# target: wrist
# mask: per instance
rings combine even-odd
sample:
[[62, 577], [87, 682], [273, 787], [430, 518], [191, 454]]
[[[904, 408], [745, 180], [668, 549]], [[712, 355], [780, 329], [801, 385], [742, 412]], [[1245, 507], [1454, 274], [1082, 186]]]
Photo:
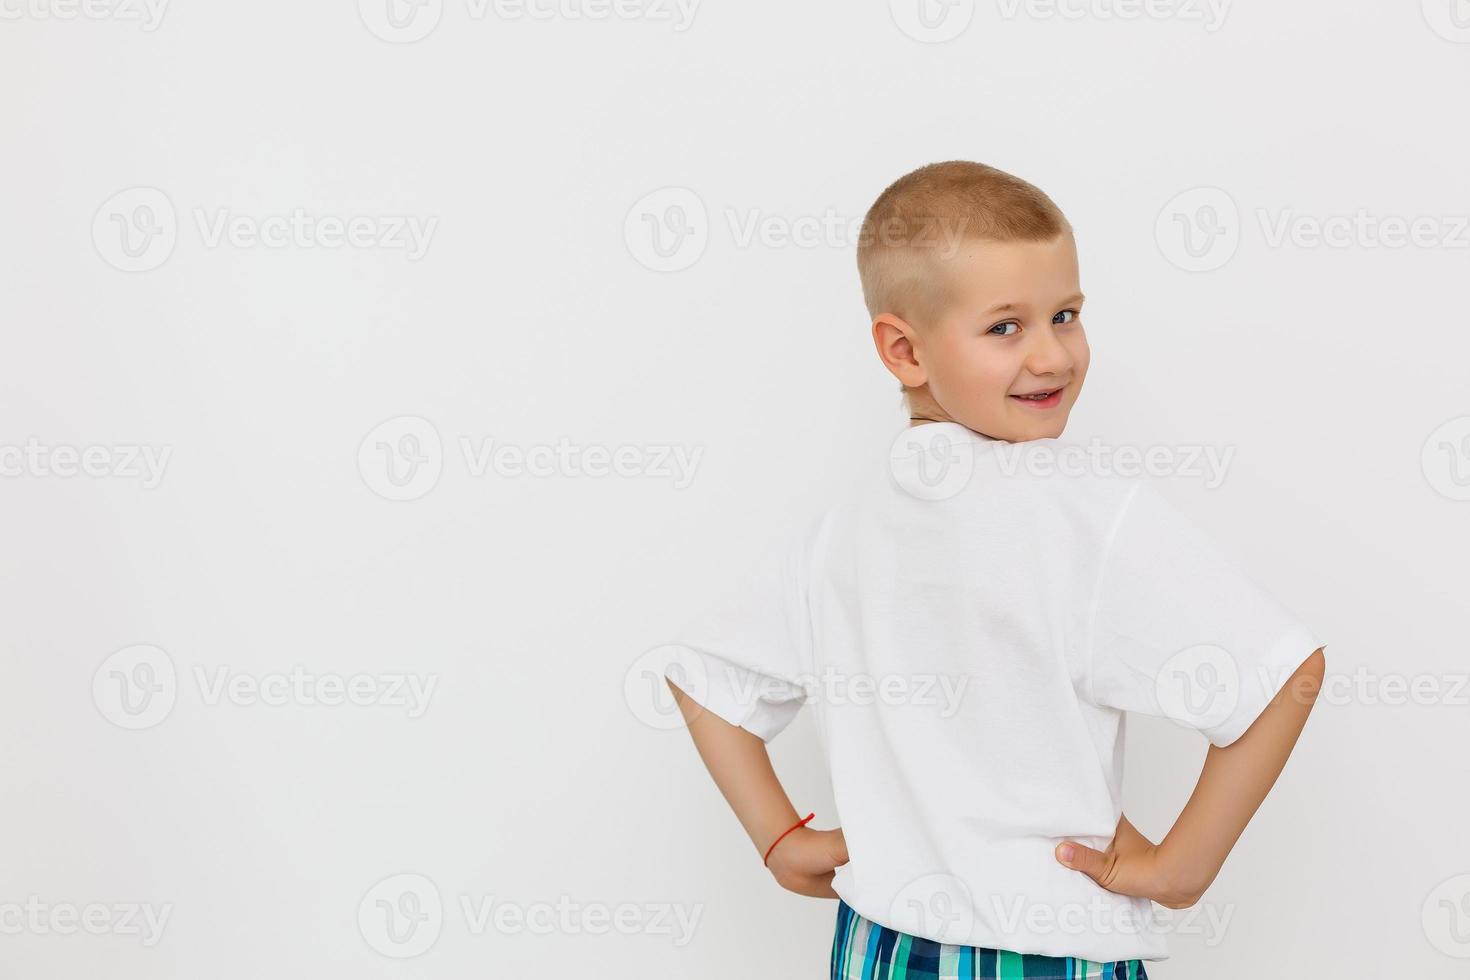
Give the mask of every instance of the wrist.
[[799, 820], [801, 816], [788, 804], [773, 808], [772, 812], [759, 814], [749, 829], [749, 837], [759, 856], [763, 856], [780, 835]]
[[787, 839], [806, 829], [805, 825], [815, 818], [814, 812], [799, 820], [795, 819], [774, 836], [771, 842], [763, 851], [763, 863], [769, 867], [774, 854]]
[[796, 883], [809, 876], [814, 853], [813, 848], [814, 835], [822, 833], [807, 826], [798, 826], [774, 848], [765, 867], [779, 885], [795, 890]]

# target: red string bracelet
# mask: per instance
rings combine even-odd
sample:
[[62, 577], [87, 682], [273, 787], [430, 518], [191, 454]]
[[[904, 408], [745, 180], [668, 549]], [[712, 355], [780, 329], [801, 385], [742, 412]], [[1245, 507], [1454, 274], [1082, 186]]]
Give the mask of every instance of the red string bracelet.
[[813, 812], [785, 831], [772, 843], [766, 852], [762, 863], [768, 865], [769, 857], [777, 844], [787, 835], [799, 827], [803, 826], [814, 818], [815, 813]]

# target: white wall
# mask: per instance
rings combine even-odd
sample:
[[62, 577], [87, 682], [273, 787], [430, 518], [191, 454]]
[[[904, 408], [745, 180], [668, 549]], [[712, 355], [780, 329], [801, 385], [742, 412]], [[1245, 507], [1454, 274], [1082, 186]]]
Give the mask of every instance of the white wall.
[[[1125, 19], [1116, 0], [1075, 0], [1067, 9], [958, 0], [929, 37], [909, 4], [698, 3], [629, 0], [613, 18], [567, 0], [546, 19], [465, 0], [434, 0], [394, 29], [382, 3], [168, 4], [2, 0], [0, 252], [0, 586], [1, 972], [7, 977], [669, 977], [824, 976], [835, 906], [777, 890], [663, 704], [647, 701], [635, 667], [687, 602], [822, 500], [902, 423], [893, 384], [872, 356], [846, 228], [897, 175], [934, 159], [977, 158], [1037, 182], [1078, 227], [1094, 365], [1069, 435], [1235, 448], [1228, 480], [1213, 490], [1181, 477], [1169, 494], [1241, 551], [1266, 585], [1329, 638], [1330, 687], [1280, 783], [1207, 898], [1232, 914], [1225, 933], [1178, 934], [1156, 978], [1463, 976], [1470, 953], [1465, 572], [1470, 527], [1465, 126], [1470, 30], [1455, 28], [1448, 0], [1406, 5], [1171, 4]], [[1161, 835], [1191, 789], [1205, 743], [1172, 725], [1133, 723], [1127, 810], [1145, 832]], [[628, 476], [474, 471], [483, 439], [527, 450], [565, 438], [578, 465], [590, 447], [632, 447]], [[771, 746], [797, 806], [830, 827], [831, 798], [809, 712]], [[1366, 224], [1339, 247], [1308, 242], [1310, 223], [1362, 212], [1372, 221], [1425, 219], [1425, 243], [1390, 247]], [[595, 915], [634, 902], [627, 935], [558, 920], [541, 935], [496, 915], [537, 914], [544, 902]], [[676, 221], [678, 205], [699, 233], [659, 271], [645, 219]], [[1174, 214], [1206, 222], [1211, 204], [1227, 234], [1198, 260], [1183, 251]], [[382, 933], [383, 907], [413, 892], [427, 920], [407, 945]], [[424, 467], [395, 487], [376, 446], [416, 436]], [[292, 212], [327, 224], [275, 248], [247, 237]], [[141, 663], [160, 689], [141, 715], [118, 699]], [[806, 245], [740, 237], [750, 220], [817, 236]], [[297, 667], [312, 681], [266, 705], [249, 685], [287, 680]], [[335, 222], [356, 218], [367, 245], [327, 247]], [[364, 705], [315, 704], [333, 683], [357, 683]], [[697, 455], [691, 474], [659, 469], [662, 446]], [[126, 254], [117, 220], [161, 231]], [[56, 473], [90, 446], [94, 476]], [[125, 918], [129, 906], [167, 917], [160, 932]], [[100, 935], [66, 934], [70, 914], [91, 916]], [[1422, 678], [1417, 696], [1382, 686]]]

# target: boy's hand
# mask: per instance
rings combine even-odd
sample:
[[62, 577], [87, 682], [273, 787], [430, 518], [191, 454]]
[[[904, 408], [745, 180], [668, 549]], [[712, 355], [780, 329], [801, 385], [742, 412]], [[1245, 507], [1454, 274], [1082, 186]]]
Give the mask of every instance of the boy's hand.
[[835, 869], [849, 861], [844, 835], [840, 828], [829, 830], [814, 830], [803, 826], [796, 829], [781, 839], [770, 855], [768, 867], [780, 886], [801, 895], [823, 898], [835, 898], [839, 897], [831, 887]]
[[[1124, 816], [1120, 816], [1114, 837], [1104, 853], [1076, 842], [1066, 841], [1058, 845], [1055, 854], [1060, 863], [1087, 875], [1107, 890], [1124, 895], [1147, 898], [1168, 908], [1177, 909], [1187, 908], [1199, 901], [1199, 894], [1177, 886], [1160, 856], [1158, 846], [1143, 836]], [[1065, 853], [1068, 848], [1073, 849], [1069, 859]]]

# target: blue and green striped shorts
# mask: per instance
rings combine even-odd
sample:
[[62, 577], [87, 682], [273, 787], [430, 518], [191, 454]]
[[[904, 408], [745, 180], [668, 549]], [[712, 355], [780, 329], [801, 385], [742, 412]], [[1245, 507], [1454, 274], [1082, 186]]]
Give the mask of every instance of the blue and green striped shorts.
[[863, 917], [839, 897], [831, 961], [831, 980], [1016, 980], [1148, 980], [1141, 959], [1103, 963], [1077, 958], [1018, 953], [990, 948], [942, 943], [890, 929]]

